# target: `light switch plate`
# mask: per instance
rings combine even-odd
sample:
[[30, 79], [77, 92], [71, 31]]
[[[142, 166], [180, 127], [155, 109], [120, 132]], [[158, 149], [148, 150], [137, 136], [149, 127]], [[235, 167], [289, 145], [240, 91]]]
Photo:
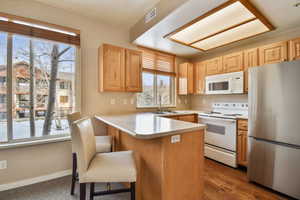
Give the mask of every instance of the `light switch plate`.
[[180, 135], [173, 135], [175, 136], [171, 136], [171, 143], [179, 143], [181, 139]]
[[8, 168], [7, 167], [7, 160], [4, 160], [0, 161], [0, 170]]

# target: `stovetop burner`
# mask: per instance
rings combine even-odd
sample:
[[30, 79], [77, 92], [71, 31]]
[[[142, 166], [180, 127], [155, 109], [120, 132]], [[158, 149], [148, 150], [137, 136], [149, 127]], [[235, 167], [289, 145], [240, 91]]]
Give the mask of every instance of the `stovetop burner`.
[[212, 110], [210, 111], [203, 112], [202, 115], [208, 117], [212, 117], [223, 118], [234, 119], [240, 116], [247, 116], [248, 114], [248, 104], [246, 103], [214, 103], [212, 106]]

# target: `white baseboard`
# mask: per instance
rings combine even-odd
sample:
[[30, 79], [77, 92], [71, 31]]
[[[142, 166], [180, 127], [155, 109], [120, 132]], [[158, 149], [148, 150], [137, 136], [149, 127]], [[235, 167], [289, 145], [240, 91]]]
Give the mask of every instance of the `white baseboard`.
[[71, 169], [69, 170], [60, 171], [55, 173], [54, 173], [43, 176], [36, 177], [34, 178], [26, 179], [19, 181], [11, 183], [5, 184], [0, 185], [0, 192], [3, 191], [17, 188], [33, 184], [42, 182], [47, 181], [58, 178], [66, 176], [71, 175], [72, 171]]

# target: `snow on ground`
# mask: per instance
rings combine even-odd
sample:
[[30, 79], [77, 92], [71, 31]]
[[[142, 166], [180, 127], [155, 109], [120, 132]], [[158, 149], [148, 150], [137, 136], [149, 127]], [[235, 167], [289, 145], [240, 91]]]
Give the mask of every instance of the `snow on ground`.
[[[30, 136], [30, 129], [29, 120], [25, 120], [23, 121], [14, 121], [13, 124], [13, 139], [18, 139], [29, 138]], [[69, 129], [68, 122], [65, 118], [59, 121], [61, 121], [61, 129], [57, 129], [56, 126], [55, 120], [52, 121], [51, 134], [50, 132], [51, 135], [64, 134], [69, 133]], [[7, 139], [7, 126], [6, 122], [0, 122], [0, 142], [6, 141]], [[36, 120], [35, 126], [36, 130], [36, 137], [38, 137], [42, 136], [42, 132], [43, 128], [44, 120], [38, 119], [40, 120]]]

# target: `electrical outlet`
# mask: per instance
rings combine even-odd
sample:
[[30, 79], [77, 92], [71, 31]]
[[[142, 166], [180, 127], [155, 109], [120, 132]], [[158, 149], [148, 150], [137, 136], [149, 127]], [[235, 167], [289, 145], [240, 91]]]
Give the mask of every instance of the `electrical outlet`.
[[116, 101], [115, 99], [111, 99], [110, 102], [111, 105], [113, 105], [117, 102]]
[[179, 143], [181, 139], [180, 135], [173, 135], [175, 136], [171, 136], [171, 143]]
[[7, 160], [4, 160], [0, 161], [0, 170], [8, 168], [7, 167]]

